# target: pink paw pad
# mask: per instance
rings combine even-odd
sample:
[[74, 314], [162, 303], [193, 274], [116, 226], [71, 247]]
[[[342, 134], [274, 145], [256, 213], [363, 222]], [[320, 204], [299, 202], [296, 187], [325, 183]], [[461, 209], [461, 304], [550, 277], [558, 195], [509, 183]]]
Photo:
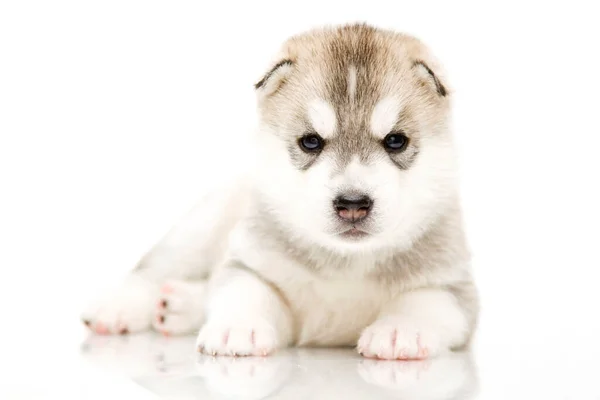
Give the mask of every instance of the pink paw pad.
[[173, 293], [174, 289], [171, 285], [167, 284], [166, 284], [162, 286], [160, 290], [162, 294], [168, 294]]
[[98, 334], [103, 334], [101, 335], [107, 334], [109, 333], [108, 328], [103, 325], [104, 324], [98, 323], [95, 327], [95, 332]]

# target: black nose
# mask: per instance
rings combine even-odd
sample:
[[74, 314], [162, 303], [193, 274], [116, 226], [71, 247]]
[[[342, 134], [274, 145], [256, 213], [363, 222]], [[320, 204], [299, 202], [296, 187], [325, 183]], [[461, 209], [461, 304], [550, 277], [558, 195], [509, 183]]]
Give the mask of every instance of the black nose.
[[356, 222], [366, 218], [372, 208], [373, 200], [365, 195], [349, 195], [340, 195], [333, 201], [334, 207], [337, 213], [342, 219], [353, 222]]

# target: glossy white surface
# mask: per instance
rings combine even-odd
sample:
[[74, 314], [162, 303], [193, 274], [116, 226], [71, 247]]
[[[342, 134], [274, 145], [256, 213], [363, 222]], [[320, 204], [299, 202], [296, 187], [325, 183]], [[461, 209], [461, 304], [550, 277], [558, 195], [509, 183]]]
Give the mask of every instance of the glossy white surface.
[[120, 376], [126, 376], [151, 393], [165, 399], [322, 399], [505, 399], [595, 399], [600, 398], [600, 384], [597, 380], [595, 356], [587, 351], [577, 351], [575, 345], [565, 359], [567, 348], [556, 348], [554, 353], [540, 355], [526, 349], [522, 352], [506, 351], [493, 357], [494, 352], [481, 352], [488, 357], [477, 357], [477, 351], [457, 353], [426, 361], [408, 362], [381, 361], [364, 359], [350, 349], [287, 349], [265, 358], [236, 358], [203, 356], [193, 353], [194, 337], [163, 337], [153, 333], [127, 337], [106, 337], [90, 336], [82, 345], [81, 356], [90, 363]]
[[83, 346], [83, 356], [92, 361], [131, 377], [138, 384], [165, 398], [181, 399], [230, 398], [258, 399], [269, 398], [294, 399], [330, 399], [336, 397], [347, 399], [396, 398], [435, 399], [474, 398], [478, 383], [475, 365], [470, 353], [460, 353], [430, 361], [410, 362], [388, 362], [364, 359], [350, 349], [290, 349], [281, 351], [270, 357], [229, 358], [225, 357], [216, 358], [193, 354], [194, 337], [165, 338], [155, 335], [140, 335], [132, 337], [91, 337]]

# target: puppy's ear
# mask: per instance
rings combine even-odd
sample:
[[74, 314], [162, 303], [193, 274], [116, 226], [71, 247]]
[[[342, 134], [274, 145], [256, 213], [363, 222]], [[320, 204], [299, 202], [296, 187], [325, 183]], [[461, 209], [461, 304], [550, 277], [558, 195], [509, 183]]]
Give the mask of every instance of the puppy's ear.
[[444, 97], [448, 96], [448, 91], [446, 87], [441, 80], [425, 62], [421, 60], [418, 60], [413, 63], [413, 66], [416, 70], [419, 77], [430, 84], [436, 91], [439, 96]]
[[262, 98], [272, 95], [279, 89], [293, 70], [293, 61], [290, 59], [283, 59], [275, 64], [258, 82], [254, 85], [258, 95]]

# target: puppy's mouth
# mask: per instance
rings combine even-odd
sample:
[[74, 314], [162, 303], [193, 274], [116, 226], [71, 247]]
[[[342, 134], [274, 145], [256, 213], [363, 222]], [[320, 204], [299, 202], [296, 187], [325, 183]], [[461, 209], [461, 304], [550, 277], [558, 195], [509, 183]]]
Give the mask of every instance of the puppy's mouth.
[[339, 233], [339, 236], [346, 239], [357, 240], [369, 236], [369, 233], [356, 227], [356, 226], [351, 227], [351, 228]]

